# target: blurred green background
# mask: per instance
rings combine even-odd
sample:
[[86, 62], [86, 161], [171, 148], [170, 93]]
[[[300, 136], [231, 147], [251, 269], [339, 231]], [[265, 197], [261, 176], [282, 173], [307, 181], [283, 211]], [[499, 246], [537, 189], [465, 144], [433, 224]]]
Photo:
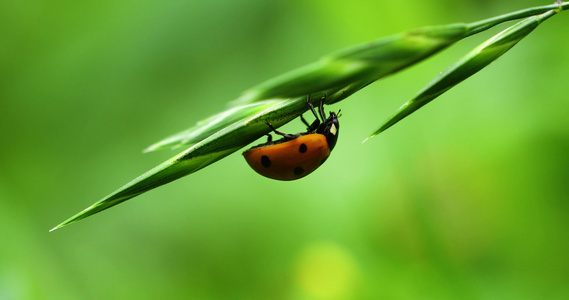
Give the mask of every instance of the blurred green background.
[[[501, 59], [381, 135], [361, 145], [361, 141], [442, 70], [504, 26], [465, 41], [411, 69], [378, 82], [328, 109], [342, 109], [340, 140], [328, 162], [309, 177], [295, 182], [276, 182], [255, 174], [238, 152], [187, 177], [53, 233], [47, 230], [178, 152], [140, 153], [143, 148], [222, 109], [244, 89], [342, 48], [421, 26], [474, 21], [548, 2], [522, 1], [365, 1], [253, 1], [102, 1], [3, 1], [0, 13], [0, 180], [0, 299], [545, 299], [569, 299], [569, 124], [566, 79], [569, 75], [569, 13], [564, 12], [546, 22]], [[293, 122], [282, 129], [291, 132], [303, 130], [301, 122]]]

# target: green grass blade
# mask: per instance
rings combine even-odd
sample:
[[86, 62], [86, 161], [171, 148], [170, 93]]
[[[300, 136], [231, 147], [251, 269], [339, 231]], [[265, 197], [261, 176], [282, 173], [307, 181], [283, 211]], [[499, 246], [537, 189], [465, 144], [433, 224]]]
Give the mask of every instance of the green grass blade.
[[[502, 22], [518, 18], [522, 15], [536, 12], [546, 6], [470, 24], [456, 24], [418, 29], [338, 52], [324, 57], [320, 61], [263, 83], [245, 92], [242, 97], [233, 102], [240, 105], [202, 121], [192, 128], [169, 137], [149, 147], [145, 151], [193, 145], [190, 148], [152, 169], [75, 215], [55, 227], [52, 231], [102, 211], [164, 184], [193, 173], [253, 142], [270, 131], [266, 123], [269, 122], [278, 127], [294, 119], [307, 110], [306, 95], [312, 94], [312, 103], [317, 104], [322, 96], [326, 95], [326, 105], [332, 104], [342, 100], [378, 79], [412, 65], [434, 54], [461, 39]], [[485, 65], [479, 61], [468, 68], [464, 65], [462, 73], [450, 70], [445, 80], [447, 89], [459, 82], [464, 75]], [[501, 54], [515, 44], [515, 30], [511, 29], [509, 38], [493, 39], [501, 42], [503, 46], [496, 42], [488, 44], [495, 47], [493, 51], [485, 50], [489, 54]], [[433, 85], [429, 93], [434, 95], [444, 92], [445, 84]], [[560, 3], [556, 6], [559, 10], [567, 8], [568, 3]], [[517, 34], [520, 39], [528, 33], [520, 29]]]
[[290, 72], [266, 81], [246, 91], [234, 103], [238, 105], [276, 98], [293, 98], [302, 96], [348, 85], [355, 82], [372, 82], [410, 66], [440, 51], [462, 39], [488, 29], [501, 23], [534, 15], [554, 9], [561, 10], [569, 7], [569, 3], [562, 2], [557, 4], [531, 8], [468, 24], [454, 24], [422, 28], [384, 38], [368, 43], [346, 49], [324, 57], [318, 61]]
[[[221, 129], [174, 157], [143, 174], [107, 196], [56, 226], [50, 232], [95, 214], [125, 201], [160, 186], [195, 172], [219, 160], [251, 143], [271, 131], [266, 123], [269, 122], [278, 127], [296, 118], [307, 110], [306, 97], [284, 101], [272, 101], [263, 105], [256, 105], [254, 110], [248, 110], [249, 114], [243, 114], [243, 118]], [[327, 103], [335, 103], [345, 98], [366, 85], [361, 83], [351, 85], [345, 88], [331, 91], [327, 98]], [[322, 94], [312, 97], [313, 104], [318, 105]]]
[[470, 28], [465, 24], [454, 24], [449, 25], [423, 28], [396, 35], [351, 48], [326, 56], [314, 63], [282, 75], [262, 83], [244, 92], [242, 96], [236, 100], [235, 104], [239, 105], [275, 98], [293, 98], [346, 86], [356, 82], [371, 82], [402, 69], [422, 60], [439, 51], [468, 35]]
[[194, 149], [190, 149], [150, 170], [130, 182], [82, 211], [54, 227], [50, 232], [80, 220], [116, 205], [141, 194], [149, 190], [170, 182], [184, 176], [194, 172], [238, 150], [238, 148], [234, 149], [230, 148], [200, 156], [191, 157], [187, 157]]
[[556, 10], [551, 10], [541, 15], [530, 17], [510, 27], [494, 36], [476, 48], [456, 63], [443, 72], [432, 81], [412, 99], [402, 105], [396, 113], [377, 130], [367, 138], [364, 142], [384, 131], [423, 106], [469, 77], [481, 70], [509, 50], [530, 33], [542, 22], [556, 13]]
[[565, 10], [569, 8], [569, 2], [558, 1], [553, 4], [544, 6], [530, 8], [502, 15], [470, 24], [473, 28], [471, 34], [475, 34], [481, 32], [501, 23], [508, 21], [524, 18], [541, 14], [545, 13], [551, 10], [554, 10], [558, 12]]
[[218, 131], [238, 121], [265, 110], [282, 101], [283, 100], [270, 100], [232, 108], [217, 114], [199, 122], [195, 126], [191, 128], [168, 137], [146, 148], [143, 152], [149, 152], [167, 148], [174, 149], [184, 146], [190, 146], [199, 142]]

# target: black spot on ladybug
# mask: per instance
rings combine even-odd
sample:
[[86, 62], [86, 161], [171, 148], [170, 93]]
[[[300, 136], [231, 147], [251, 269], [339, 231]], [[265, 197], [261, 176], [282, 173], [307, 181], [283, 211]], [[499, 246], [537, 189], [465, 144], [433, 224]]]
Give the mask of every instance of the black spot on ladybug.
[[299, 175], [303, 173], [304, 173], [304, 169], [300, 167], [296, 167], [293, 171], [295, 175]]
[[299, 152], [304, 153], [307, 151], [307, 147], [304, 143], [302, 144], [301, 144], [299, 148]]
[[264, 167], [268, 168], [271, 164], [271, 162], [268, 156], [263, 155], [261, 158], [261, 162]]

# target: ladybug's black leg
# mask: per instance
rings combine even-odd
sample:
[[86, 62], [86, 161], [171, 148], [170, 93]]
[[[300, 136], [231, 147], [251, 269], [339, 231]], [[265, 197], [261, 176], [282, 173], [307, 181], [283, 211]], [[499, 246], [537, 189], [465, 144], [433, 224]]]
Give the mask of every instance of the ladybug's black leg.
[[316, 119], [319, 119], [317, 114], [310, 100], [311, 97], [310, 94], [307, 97], [307, 104], [314, 115]]
[[267, 123], [267, 124], [271, 130], [277, 134], [282, 136], [287, 139], [293, 139], [297, 137], [294, 135], [284, 133], [277, 130], [268, 122]]
[[304, 117], [302, 116], [304, 115], [300, 115], [300, 118], [303, 123], [309, 128], [310, 128], [310, 124], [308, 124], [308, 123]]
[[[307, 97], [307, 104], [312, 112], [316, 119], [312, 124], [308, 126], [307, 131], [307, 132], [311, 132], [317, 129], [321, 122], [311, 102], [310, 101], [310, 93]], [[307, 122], [304, 123], [307, 124]]]
[[266, 141], [267, 144], [272, 142], [272, 136], [269, 132], [269, 134], [267, 134], [267, 143]]
[[321, 99], [321, 101], [319, 107], [319, 112], [320, 116], [324, 122], [326, 119], [325, 115], [326, 116], [323, 106], [326, 99], [326, 95], [324, 95]]

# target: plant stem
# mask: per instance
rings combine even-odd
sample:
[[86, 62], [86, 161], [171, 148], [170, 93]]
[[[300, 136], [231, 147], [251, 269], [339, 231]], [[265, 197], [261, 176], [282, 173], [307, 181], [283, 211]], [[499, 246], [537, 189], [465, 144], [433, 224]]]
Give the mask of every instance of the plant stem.
[[564, 10], [569, 9], [569, 2], [559, 2], [559, 1], [554, 4], [549, 5], [545, 6], [535, 7], [517, 11], [499, 16], [476, 22], [469, 24], [473, 30], [467, 35], [473, 35], [480, 32], [488, 29], [492, 27], [501, 23], [514, 20], [531, 16], [543, 13], [550, 10], [556, 10], [560, 11]]

